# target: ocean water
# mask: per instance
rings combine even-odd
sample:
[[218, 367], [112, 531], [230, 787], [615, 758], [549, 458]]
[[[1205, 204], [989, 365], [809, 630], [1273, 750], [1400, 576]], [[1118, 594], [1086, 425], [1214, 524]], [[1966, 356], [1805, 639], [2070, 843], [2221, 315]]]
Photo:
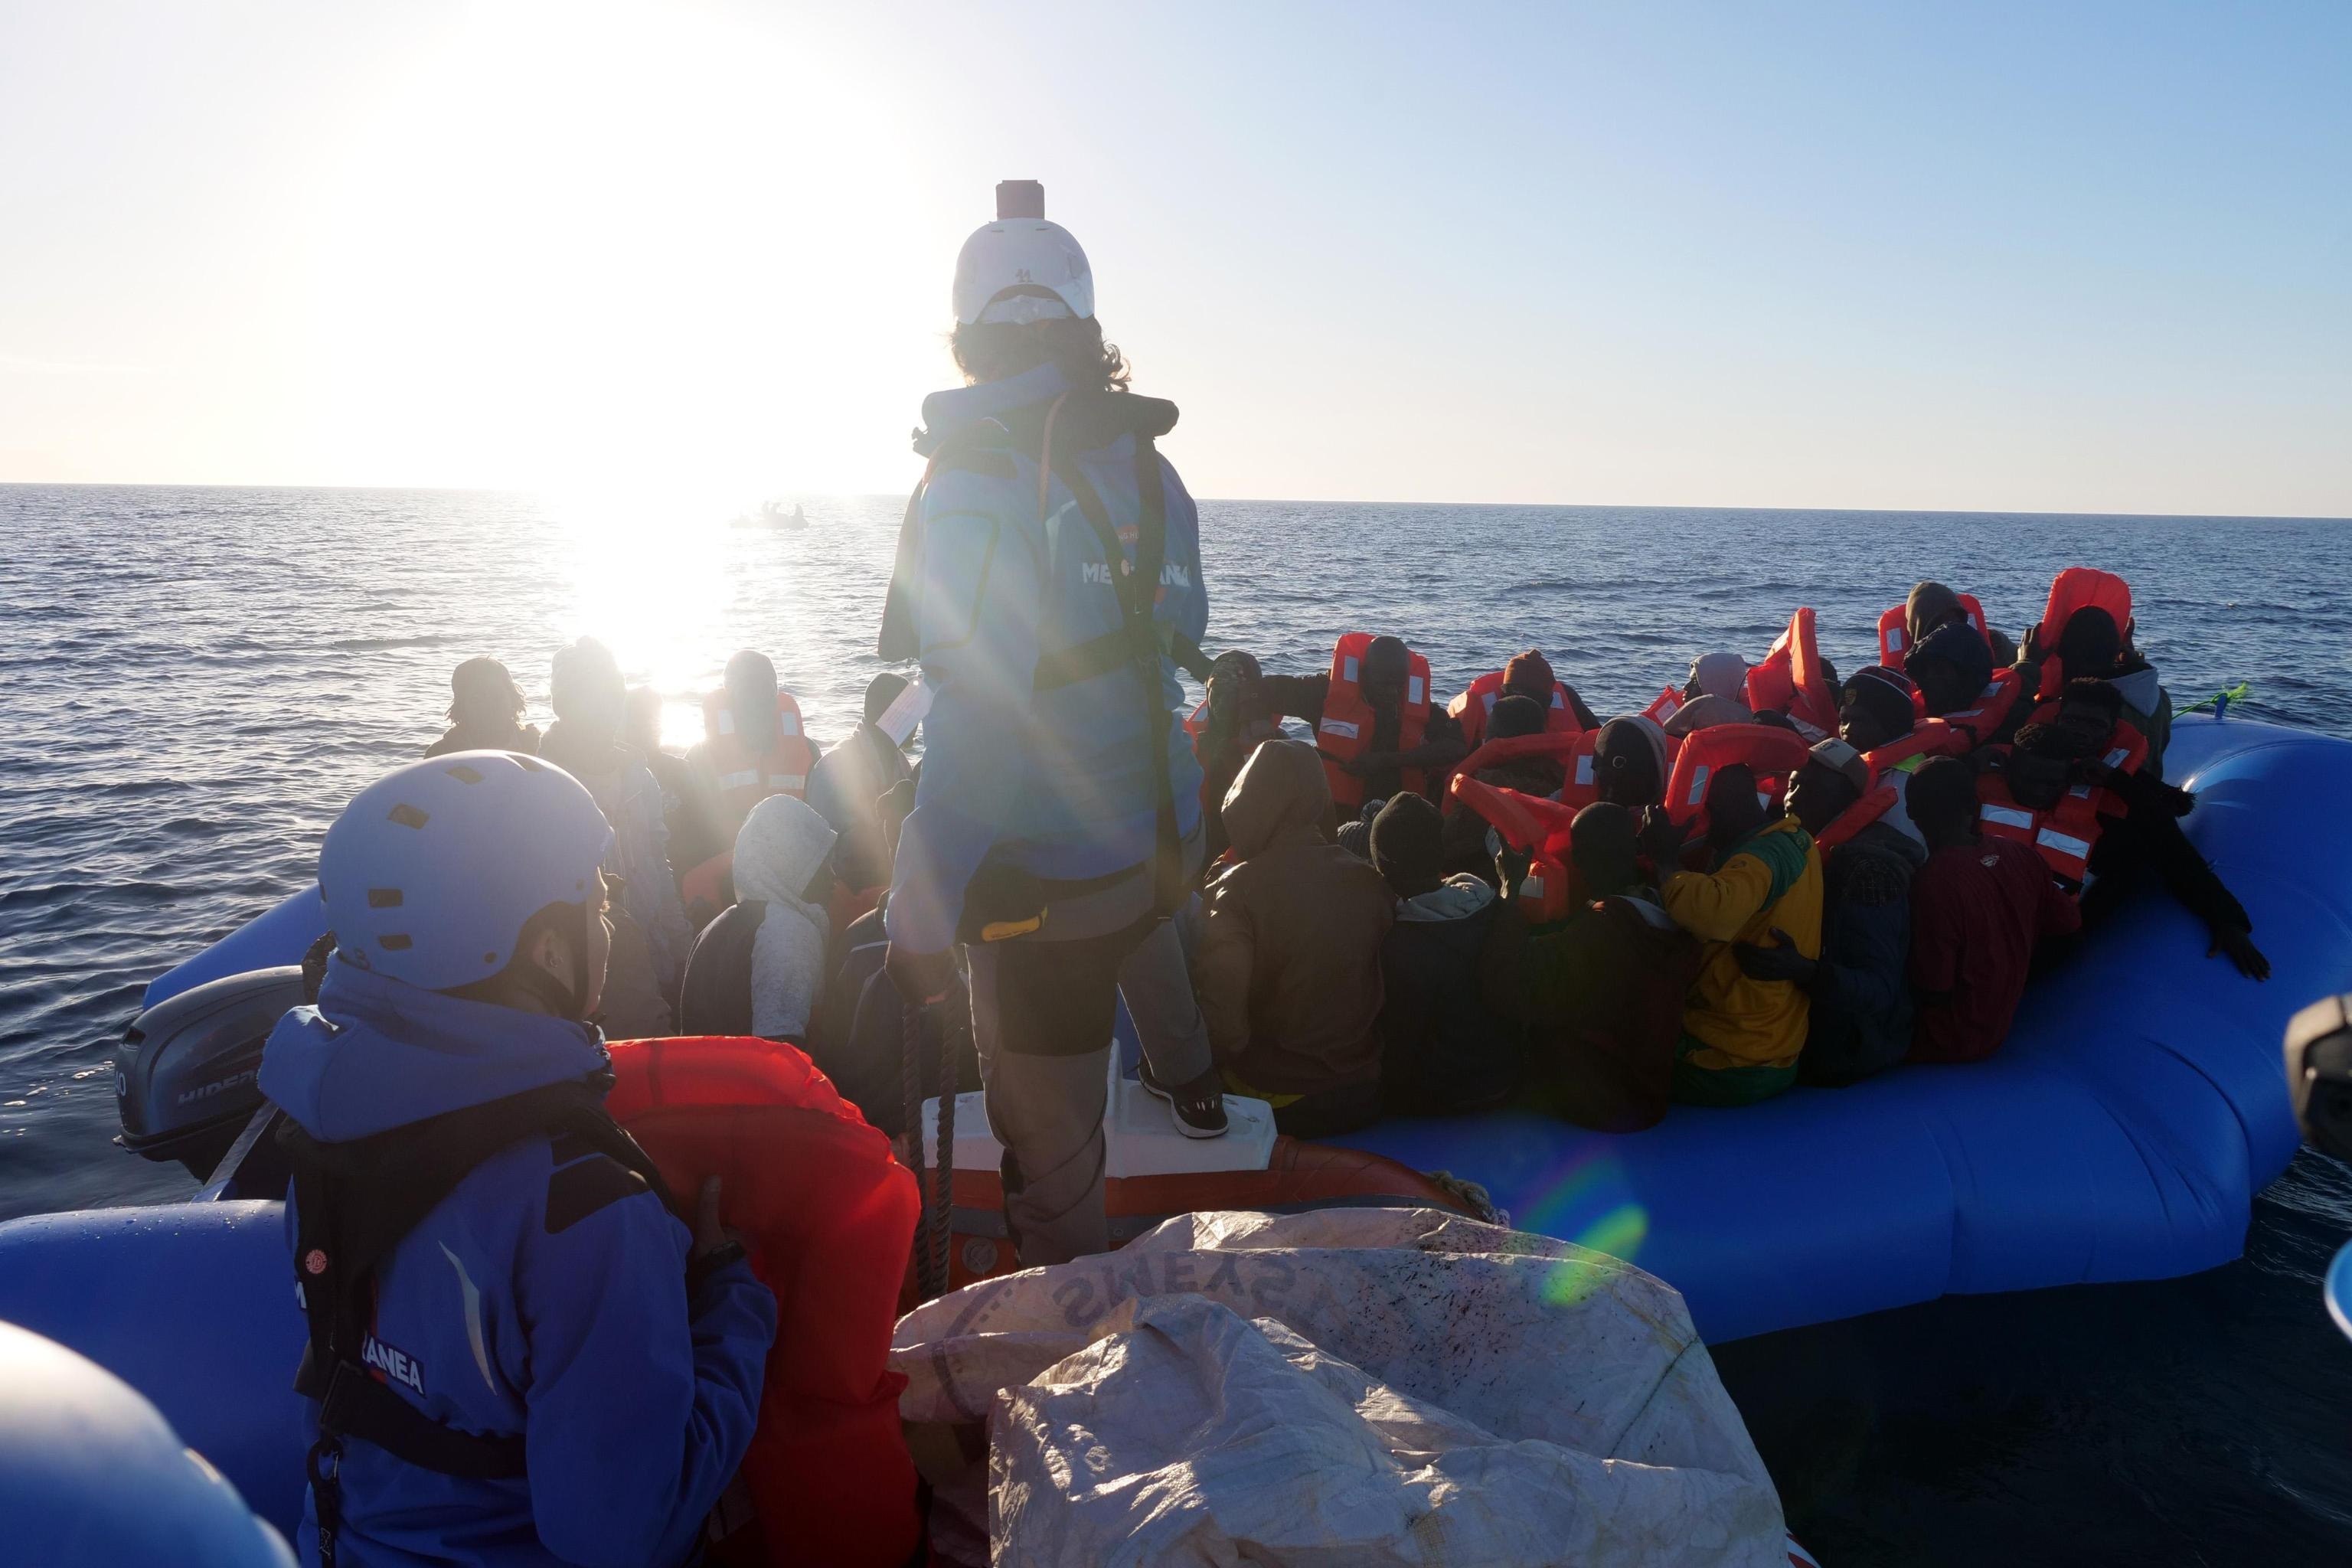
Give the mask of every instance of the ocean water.
[[[667, 735], [682, 747], [699, 727], [694, 703], [738, 647], [769, 651], [821, 740], [847, 730], [866, 680], [900, 500], [811, 498], [806, 533], [731, 529], [724, 517], [459, 492], [0, 486], [0, 1215], [178, 1196], [193, 1184], [117, 1149], [110, 1060], [147, 980], [310, 879], [322, 830], [350, 794], [438, 733], [452, 666], [479, 653], [505, 659], [542, 709], [549, 655], [564, 639], [593, 633], [668, 700]], [[2191, 1280], [1955, 1300], [1722, 1347], [1718, 1357], [1807, 1540], [1831, 1563], [2311, 1563], [2352, 1561], [2352, 1354], [2320, 1310], [2318, 1270], [2352, 1223], [2352, 1173], [2308, 1153], [2262, 1200], [2245, 1259]], [[1533, 645], [1602, 713], [1636, 709], [1708, 648], [1759, 654], [1801, 602], [1816, 607], [1824, 653], [1846, 671], [1872, 659], [1875, 616], [1924, 574], [1976, 593], [2007, 630], [2033, 618], [2058, 566], [2100, 563], [2134, 583], [2143, 642], [2181, 703], [2245, 679], [2253, 713], [2352, 736], [2352, 523], [2232, 519], [1360, 505], [1227, 501], [1202, 503], [1213, 647], [1249, 647], [1275, 671], [1318, 669], [1340, 630], [1401, 631], [1430, 658], [1443, 693]]]

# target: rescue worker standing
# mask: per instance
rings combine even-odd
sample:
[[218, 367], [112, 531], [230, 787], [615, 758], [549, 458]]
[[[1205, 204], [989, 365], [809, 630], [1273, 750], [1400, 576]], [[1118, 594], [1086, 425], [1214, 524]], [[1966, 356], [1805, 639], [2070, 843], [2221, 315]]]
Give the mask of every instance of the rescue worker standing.
[[315, 1005], [289, 1011], [267, 1042], [259, 1084], [294, 1124], [283, 1136], [295, 1171], [285, 1220], [311, 1338], [296, 1386], [316, 1402], [303, 1561], [369, 1568], [388, 1564], [677, 1564], [693, 1552], [703, 1520], [741, 1463], [753, 1432], [777, 1304], [720, 1226], [716, 1181], [705, 1186], [692, 1232], [667, 1205], [657, 1170], [603, 1110], [610, 1060], [593, 1025], [610, 949], [600, 868], [614, 836], [586, 789], [560, 769], [507, 752], [469, 752], [405, 765], [361, 793], [329, 831], [320, 856], [320, 889], [338, 942]]
[[[1199, 770], [1177, 718], [1176, 653], [1193, 662], [1206, 621], [1193, 500], [1152, 444], [1176, 423], [1173, 405], [1129, 393], [1127, 367], [1095, 320], [1093, 278], [1077, 241], [1044, 217], [1042, 188], [1028, 181], [999, 185], [999, 216], [965, 242], [955, 276], [953, 353], [970, 384], [927, 398], [917, 447], [931, 463], [905, 521], [879, 647], [886, 661], [919, 658], [934, 697], [914, 809], [904, 826], [886, 913], [889, 972], [903, 998], [929, 1005], [950, 993], [958, 942], [968, 955], [973, 1025], [992, 1125], [1006, 1145], [1005, 1208], [1024, 1267], [1107, 1249], [1101, 1123], [1119, 967], [1180, 902], [1200, 849]], [[981, 873], [988, 907], [967, 908], [966, 891]]]

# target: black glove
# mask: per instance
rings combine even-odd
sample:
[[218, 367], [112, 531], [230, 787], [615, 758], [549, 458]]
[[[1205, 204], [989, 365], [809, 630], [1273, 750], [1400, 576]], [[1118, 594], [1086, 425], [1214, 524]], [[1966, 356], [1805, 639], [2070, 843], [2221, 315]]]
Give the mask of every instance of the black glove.
[[1785, 931], [1776, 927], [1769, 932], [1777, 945], [1768, 946], [1743, 942], [1734, 946], [1734, 956], [1748, 978], [1769, 982], [1787, 982], [1802, 986], [1810, 984], [1818, 967], [1817, 961], [1804, 957]]

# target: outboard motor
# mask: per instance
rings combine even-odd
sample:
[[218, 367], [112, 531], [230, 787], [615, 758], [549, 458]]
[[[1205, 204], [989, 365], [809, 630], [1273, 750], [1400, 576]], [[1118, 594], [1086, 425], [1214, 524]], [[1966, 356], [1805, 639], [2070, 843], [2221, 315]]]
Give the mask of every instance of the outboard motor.
[[150, 1161], [179, 1161], [199, 1182], [209, 1180], [263, 1103], [257, 1078], [265, 1041], [284, 1013], [306, 1001], [303, 966], [285, 965], [215, 979], [173, 996], [139, 1015], [127, 1031], [116, 1077], [122, 1145]]

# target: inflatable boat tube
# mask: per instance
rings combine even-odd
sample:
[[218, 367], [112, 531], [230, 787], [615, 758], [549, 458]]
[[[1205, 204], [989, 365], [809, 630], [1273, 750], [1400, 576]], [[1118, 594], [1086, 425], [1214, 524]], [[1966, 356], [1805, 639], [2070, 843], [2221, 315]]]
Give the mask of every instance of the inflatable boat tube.
[[[299, 1527], [305, 1486], [301, 1458], [310, 1442], [308, 1405], [291, 1388], [307, 1334], [290, 1284], [282, 1203], [246, 1201], [179, 1204], [31, 1216], [0, 1225], [0, 1318], [70, 1347], [140, 1391], [186, 1444], [224, 1475], [254, 1510], [291, 1539]], [[167, 1553], [124, 1562], [175, 1560]]]
[[2279, 1066], [2285, 1021], [2312, 997], [2352, 989], [2352, 820], [2336, 807], [2352, 796], [2352, 742], [2256, 722], [2184, 718], [2174, 728], [2167, 772], [2200, 796], [2185, 827], [2250, 911], [2273, 977], [2258, 984], [2207, 953], [2208, 934], [2161, 891], [2137, 900], [2031, 992], [2000, 1055], [1978, 1065], [1902, 1068], [1844, 1089], [1801, 1089], [1739, 1110], [1676, 1107], [1660, 1126], [1634, 1135], [1603, 1136], [1531, 1114], [1386, 1123], [1340, 1141], [1423, 1170], [1445, 1169], [1484, 1184], [1519, 1227], [1585, 1243], [1633, 1260], [1681, 1289], [1704, 1336], [1713, 1342], [1959, 1294], [2178, 1276], [2230, 1262], [2241, 1253], [2253, 1194], [2283, 1171], [2300, 1142]]
[[284, 898], [279, 903], [152, 981], [144, 992], [141, 1005], [142, 1011], [206, 982], [267, 968], [298, 964], [313, 942], [327, 931], [325, 908], [315, 883]]
[[292, 1568], [295, 1560], [281, 1537], [250, 1512], [231, 1484], [186, 1447], [152, 1404], [126, 1383], [59, 1344], [24, 1329], [0, 1322], [0, 1510], [5, 1510], [8, 1560], [49, 1568], [120, 1568], [123, 1565], [172, 1563], [182, 1568]]

